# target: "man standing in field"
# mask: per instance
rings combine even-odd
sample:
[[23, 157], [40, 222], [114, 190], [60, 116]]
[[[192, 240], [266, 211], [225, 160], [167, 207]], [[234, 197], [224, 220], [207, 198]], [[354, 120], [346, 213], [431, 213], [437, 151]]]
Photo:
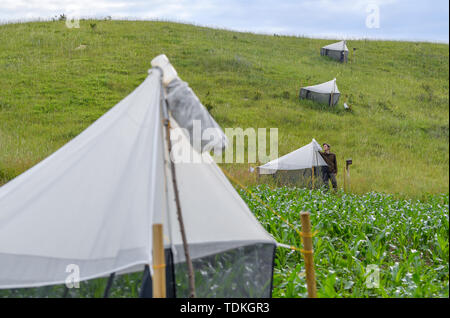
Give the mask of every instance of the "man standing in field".
[[334, 190], [337, 190], [337, 180], [336, 182], [337, 166], [336, 156], [335, 154], [330, 152], [330, 145], [324, 142], [323, 147], [324, 151], [323, 152], [319, 152], [322, 157], [327, 164], [328, 165], [323, 167], [323, 180], [325, 184], [326, 189], [328, 190], [329, 188], [329, 181], [330, 179]]

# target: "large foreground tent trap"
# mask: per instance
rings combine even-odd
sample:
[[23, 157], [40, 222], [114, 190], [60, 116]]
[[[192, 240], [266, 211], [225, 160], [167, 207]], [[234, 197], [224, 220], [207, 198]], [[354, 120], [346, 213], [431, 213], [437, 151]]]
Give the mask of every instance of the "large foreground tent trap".
[[336, 82], [336, 77], [332, 80], [321, 84], [310, 86], [300, 88], [299, 99], [309, 99], [317, 102], [323, 104], [327, 104], [333, 106], [337, 104], [339, 100], [340, 95], [340, 91], [338, 89]]
[[[149, 69], [149, 75], [140, 86], [75, 138], [44, 160], [0, 188], [0, 289], [24, 288], [65, 284], [68, 266], [77, 265], [81, 281], [148, 270], [152, 271], [152, 224], [163, 224], [165, 249], [172, 257], [174, 277], [172, 296], [188, 297], [186, 261], [176, 211], [166, 134], [163, 125], [164, 116], [170, 116], [171, 132], [181, 126], [189, 130], [197, 99], [185, 82], [174, 80], [167, 87], [163, 86], [161, 68]], [[276, 243], [260, 224], [208, 153], [195, 150], [187, 136], [179, 133], [175, 145], [189, 152], [191, 161], [175, 161], [176, 177], [189, 250], [196, 274], [196, 292], [198, 297], [271, 297], [274, 254]], [[200, 103], [195, 119], [214, 126], [214, 121]]]
[[310, 143], [298, 149], [283, 156], [258, 167], [258, 171], [260, 175], [270, 175], [282, 184], [292, 184], [309, 187], [321, 185], [322, 178], [321, 180], [322, 167], [327, 165], [323, 158], [319, 153], [322, 149], [314, 138]]
[[348, 60], [348, 51], [349, 53], [346, 43], [346, 41], [341, 41], [336, 43], [335, 43], [325, 46], [321, 48], [320, 53], [323, 56], [328, 56], [331, 58], [340, 62], [347, 62]]

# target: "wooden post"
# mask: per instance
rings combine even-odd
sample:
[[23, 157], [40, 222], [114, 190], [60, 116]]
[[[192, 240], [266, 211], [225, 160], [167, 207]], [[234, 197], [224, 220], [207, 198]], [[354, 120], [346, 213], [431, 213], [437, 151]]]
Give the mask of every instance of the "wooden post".
[[259, 167], [260, 166], [256, 167], [257, 179], [258, 184], [260, 181], [260, 168]]
[[349, 169], [351, 164], [352, 164], [352, 159], [347, 159], [344, 168], [344, 191], [346, 192], [350, 191], [350, 173]]
[[334, 96], [336, 84], [336, 79], [334, 79], [333, 85], [333, 89], [331, 93], [330, 100], [330, 105], [328, 106], [333, 106], [334, 102]]
[[347, 176], [346, 167], [344, 164], [344, 172], [343, 176], [344, 180], [343, 179], [344, 183], [344, 192], [347, 192]]
[[[164, 115], [164, 125], [166, 129], [166, 139], [169, 157], [170, 168], [171, 170], [173, 188], [175, 196], [175, 200], [180, 231], [183, 244], [183, 248], [185, 256], [188, 269], [189, 291], [189, 298], [196, 298], [195, 287], [195, 275], [192, 261], [190, 256], [189, 249], [181, 208], [180, 198], [178, 190], [177, 180], [176, 175], [176, 170], [174, 160], [170, 159], [170, 155], [172, 152], [172, 145], [170, 135], [170, 122], [167, 111], [167, 107], [163, 107]], [[163, 96], [163, 94], [160, 95]]]
[[306, 278], [308, 294], [309, 298], [317, 298], [315, 275], [313, 253], [312, 238], [310, 218], [310, 212], [301, 212], [300, 214], [302, 229], [303, 252], [302, 253], [304, 258], [305, 264]]
[[154, 224], [153, 227], [153, 278], [153, 298], [166, 298], [166, 286], [165, 257], [164, 253], [163, 232], [163, 224]]
[[312, 166], [312, 189], [314, 189], [314, 180], [315, 182], [314, 175], [314, 166]]
[[348, 164], [346, 167], [346, 172], [345, 170], [346, 174], [347, 189], [349, 192], [351, 188], [350, 184], [351, 186], [350, 179], [350, 168], [349, 170], [350, 166]]

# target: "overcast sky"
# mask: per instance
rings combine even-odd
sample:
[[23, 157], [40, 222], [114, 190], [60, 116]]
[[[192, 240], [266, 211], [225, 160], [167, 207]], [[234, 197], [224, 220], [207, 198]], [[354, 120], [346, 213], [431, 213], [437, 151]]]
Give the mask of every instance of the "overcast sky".
[[86, 17], [101, 17], [110, 16], [114, 19], [126, 18], [139, 19], [161, 19], [236, 30], [272, 34], [301, 35], [313, 37], [340, 38], [338, 39], [365, 38], [442, 42], [449, 43], [449, 7], [448, 0], [435, 0], [431, 1], [417, 0], [50, 0], [49, 0], [0, 0], [0, 22], [48, 18], [64, 13], [69, 16]]

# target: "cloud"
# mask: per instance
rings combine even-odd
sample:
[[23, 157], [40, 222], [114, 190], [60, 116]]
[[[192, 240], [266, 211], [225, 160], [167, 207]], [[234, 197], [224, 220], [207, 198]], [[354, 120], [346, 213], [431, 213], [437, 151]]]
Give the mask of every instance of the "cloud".
[[[316, 37], [353, 38], [358, 37], [439, 41], [448, 42], [448, 2], [444, 0], [433, 1], [433, 5], [423, 1], [391, 0], [287, 0], [280, 1], [270, 0], [120, 0], [0, 0], [0, 20], [16, 20], [34, 18], [47, 18], [64, 13], [69, 16], [92, 17], [111, 16], [115, 18], [158, 19], [188, 22], [202, 25], [246, 31], [295, 35], [306, 35]], [[364, 23], [368, 14], [366, 10], [369, 4], [375, 4], [380, 10], [380, 29], [368, 29]]]
[[124, 0], [120, 1], [102, 0], [3, 0], [0, 4], [0, 19], [11, 20], [35, 17], [44, 18], [48, 18], [55, 15], [64, 13], [67, 15], [79, 16], [88, 15], [96, 16], [98, 12], [120, 11], [126, 9], [129, 4], [130, 3]]

